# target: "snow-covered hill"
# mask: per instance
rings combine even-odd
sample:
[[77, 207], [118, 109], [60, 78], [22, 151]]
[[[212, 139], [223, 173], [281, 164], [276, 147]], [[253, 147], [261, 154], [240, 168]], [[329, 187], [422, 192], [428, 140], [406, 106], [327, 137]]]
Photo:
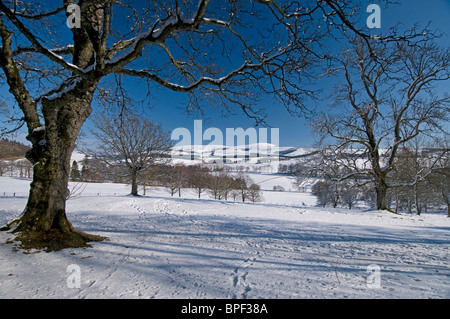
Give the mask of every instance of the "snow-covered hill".
[[[425, 213], [421, 216], [397, 215], [384, 212], [338, 209], [323, 209], [315, 206], [309, 195], [291, 192], [270, 192], [271, 187], [276, 183], [288, 187], [289, 180], [270, 175], [251, 176], [263, 185], [265, 202], [255, 204], [195, 198], [187, 192], [180, 198], [173, 198], [161, 189], [151, 189], [148, 196], [134, 197], [128, 196], [128, 185], [112, 184], [87, 184], [82, 193], [71, 198], [67, 204], [68, 216], [75, 226], [83, 231], [109, 237], [109, 241], [93, 243], [92, 248], [63, 250], [58, 252], [24, 254], [14, 249], [14, 244], [4, 244], [13, 234], [0, 232], [0, 298], [284, 298], [450, 298], [450, 271], [448, 262], [450, 241], [450, 219], [443, 214]], [[0, 201], [0, 225], [20, 215], [26, 202], [29, 180], [0, 177], [0, 196], [5, 191], [15, 189], [17, 196], [1, 196]], [[266, 195], [277, 193], [283, 198], [271, 198]]]
[[[200, 145], [174, 146], [168, 155], [172, 159], [171, 164], [197, 165], [195, 164], [218, 165], [227, 165], [233, 170], [244, 169], [245, 171], [267, 173], [277, 173], [279, 169], [279, 164], [288, 164], [293, 163], [296, 159], [305, 157], [317, 153], [316, 149], [307, 148], [285, 147], [280, 147], [273, 144], [261, 143], [239, 146], [213, 145]], [[81, 162], [87, 155], [78, 151], [74, 151], [72, 155], [71, 161]]]
[[177, 146], [172, 149], [171, 155], [174, 160], [178, 160], [190, 162], [193, 161], [201, 162], [209, 164], [214, 163], [237, 164], [248, 163], [257, 164], [268, 163], [283, 160], [298, 158], [299, 156], [307, 154], [315, 151], [312, 149], [290, 147], [281, 147], [273, 144], [265, 143], [257, 143], [248, 145], [236, 146], [214, 145], [199, 145]]

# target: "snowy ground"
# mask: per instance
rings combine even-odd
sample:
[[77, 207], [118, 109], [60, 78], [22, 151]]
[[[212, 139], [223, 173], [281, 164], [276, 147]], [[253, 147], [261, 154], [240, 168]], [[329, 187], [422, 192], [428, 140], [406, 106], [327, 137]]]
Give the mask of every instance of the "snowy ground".
[[[108, 237], [109, 241], [94, 243], [92, 248], [63, 250], [58, 252], [33, 252], [26, 254], [5, 243], [13, 235], [0, 232], [0, 298], [305, 298], [450, 298], [450, 219], [443, 214], [424, 214], [420, 216], [397, 215], [381, 212], [317, 208], [311, 195], [291, 192], [270, 192], [274, 184], [288, 186], [286, 179], [263, 175], [251, 177], [262, 183], [265, 202], [255, 204], [196, 199], [194, 194], [183, 193], [184, 198], [171, 198], [165, 190], [152, 189], [148, 196], [135, 198], [126, 195], [129, 191], [129, 186], [110, 184], [88, 184], [81, 195], [68, 200], [68, 217], [79, 230]], [[0, 224], [4, 224], [21, 213], [26, 202], [29, 181], [11, 178], [0, 177]], [[78, 265], [76, 274], [67, 273], [69, 265]]]

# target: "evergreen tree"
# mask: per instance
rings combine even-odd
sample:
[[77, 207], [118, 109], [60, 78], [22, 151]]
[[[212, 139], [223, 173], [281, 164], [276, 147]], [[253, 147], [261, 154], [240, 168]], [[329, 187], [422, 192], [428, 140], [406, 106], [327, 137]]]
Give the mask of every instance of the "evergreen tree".
[[81, 178], [81, 177], [77, 161], [75, 159], [72, 164], [71, 172], [70, 174], [71, 180], [75, 181], [79, 181]]

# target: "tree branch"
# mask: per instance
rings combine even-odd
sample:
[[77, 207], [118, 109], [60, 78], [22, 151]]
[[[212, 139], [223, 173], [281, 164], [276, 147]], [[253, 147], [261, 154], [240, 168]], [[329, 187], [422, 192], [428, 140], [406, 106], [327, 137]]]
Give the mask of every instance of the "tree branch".
[[67, 62], [60, 56], [50, 50], [46, 48], [42, 45], [28, 28], [23, 24], [9, 8], [4, 5], [3, 1], [0, 0], [0, 9], [8, 18], [19, 30], [30, 42], [37, 52], [41, 53], [52, 61], [58, 64], [64, 68], [75, 73], [79, 75], [84, 75], [85, 71], [73, 64]]
[[160, 20], [155, 23], [150, 31], [143, 33], [132, 39], [131, 49], [126, 53], [120, 56], [105, 61], [106, 66], [105, 67], [107, 73], [115, 72], [121, 69], [126, 65], [140, 57], [143, 49], [146, 45], [162, 43], [173, 33], [177, 32], [197, 29], [203, 21], [203, 17], [210, 0], [199, 0], [198, 9], [192, 18], [188, 19], [184, 19], [177, 15], [176, 17], [169, 18], [165, 20], [160, 28], [156, 29], [156, 26], [159, 24]]
[[15, 98], [24, 114], [24, 118], [28, 126], [29, 136], [32, 135], [33, 130], [41, 126], [37, 110], [36, 102], [32, 99], [20, 75], [18, 67], [13, 58], [12, 45], [12, 37], [13, 33], [8, 30], [0, 18], [0, 34], [2, 41], [2, 46], [0, 52], [0, 64], [5, 74], [9, 86], [9, 90]]

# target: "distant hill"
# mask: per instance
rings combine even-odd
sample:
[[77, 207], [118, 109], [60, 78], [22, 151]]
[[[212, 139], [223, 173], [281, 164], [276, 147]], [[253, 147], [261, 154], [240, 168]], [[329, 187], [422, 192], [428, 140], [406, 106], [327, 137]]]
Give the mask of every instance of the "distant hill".
[[187, 163], [194, 161], [201, 162], [207, 164], [215, 163], [234, 164], [240, 164], [244, 163], [255, 164], [269, 163], [275, 160], [291, 160], [316, 154], [318, 150], [310, 148], [282, 147], [273, 144], [263, 143], [258, 143], [254, 144], [237, 146], [213, 145], [192, 145], [176, 146], [172, 148], [171, 157], [179, 162], [187, 161]]
[[7, 139], [0, 139], [0, 160], [12, 160], [22, 158], [24, 158], [26, 151], [30, 149], [30, 147], [23, 144], [19, 142], [13, 141], [11, 141]]

